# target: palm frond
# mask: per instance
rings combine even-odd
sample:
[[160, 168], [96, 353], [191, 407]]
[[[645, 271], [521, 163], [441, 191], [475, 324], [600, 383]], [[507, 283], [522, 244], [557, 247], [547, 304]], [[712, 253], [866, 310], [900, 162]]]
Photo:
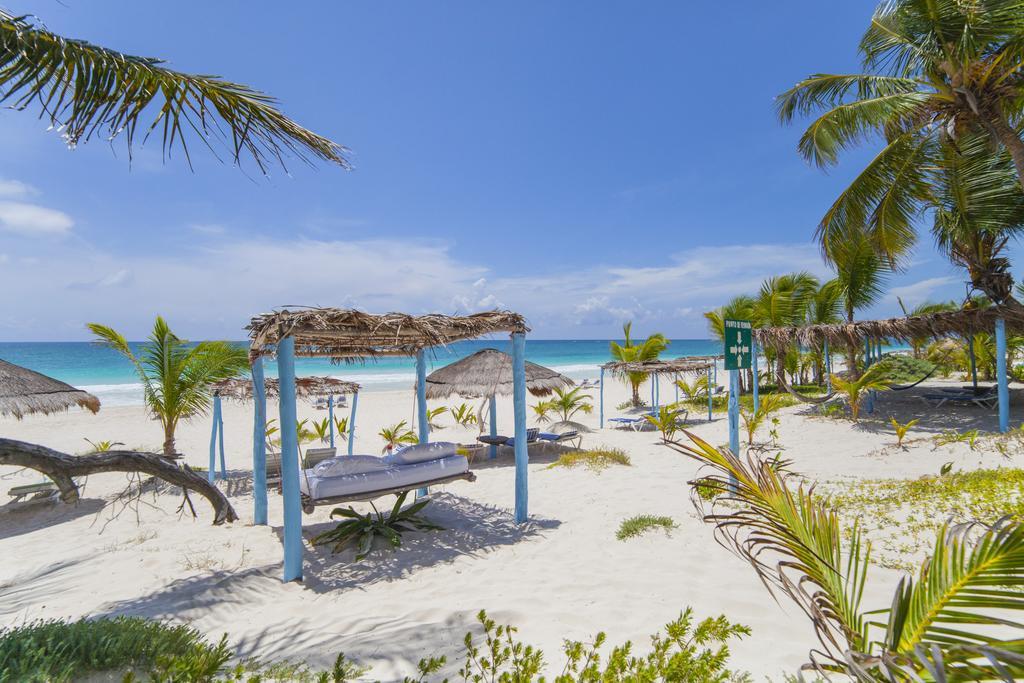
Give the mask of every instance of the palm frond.
[[[154, 132], [161, 136], [165, 159], [178, 146], [191, 167], [187, 138], [197, 137], [216, 155], [215, 143], [239, 165], [246, 156], [265, 174], [270, 161], [284, 165], [285, 156], [294, 155], [305, 162], [313, 158], [349, 167], [345, 148], [308, 130], [284, 115], [271, 97], [250, 87], [211, 76], [186, 74], [167, 68], [160, 59], [128, 55], [83, 41], [65, 38], [30, 23], [25, 17], [15, 17], [0, 11], [0, 102], [9, 102], [15, 109], [38, 108], [41, 116], [61, 131], [70, 146], [81, 144], [102, 133], [110, 141], [122, 135], [130, 152]], [[148, 125], [142, 119], [151, 115]]]

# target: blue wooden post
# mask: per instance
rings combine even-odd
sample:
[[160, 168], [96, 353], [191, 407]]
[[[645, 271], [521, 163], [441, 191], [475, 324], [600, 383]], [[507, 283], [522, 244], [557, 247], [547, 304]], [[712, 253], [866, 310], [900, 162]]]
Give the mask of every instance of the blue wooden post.
[[968, 350], [968, 355], [973, 386], [974, 389], [977, 390], [977, 375], [976, 360], [974, 344], [974, 336], [973, 334], [968, 337], [968, 342], [967, 346]]
[[830, 387], [831, 363], [831, 358], [828, 341], [826, 338], [823, 343], [824, 366], [825, 374], [825, 385]]
[[294, 354], [295, 343], [293, 337], [286, 337], [278, 343], [277, 356], [279, 379], [279, 412], [281, 443], [281, 468], [284, 516], [283, 539], [284, 553], [283, 581], [302, 580], [302, 555], [303, 551], [301, 509], [299, 482], [299, 462], [296, 414], [296, 400]]
[[710, 365], [707, 370], [708, 388], [707, 394], [708, 398], [708, 421], [711, 422], [713, 418], [713, 393], [711, 384], [712, 380], [712, 369]]
[[599, 383], [600, 387], [599, 392], [599, 425], [603, 430], [604, 424], [604, 377], [605, 371], [603, 367], [600, 367], [600, 378]]
[[212, 416], [212, 426], [209, 449], [208, 478], [209, 483], [214, 483], [216, 476], [216, 453], [217, 439], [219, 428], [219, 394], [215, 393], [213, 397]]
[[[427, 405], [425, 392], [426, 366], [425, 350], [419, 349], [416, 355], [416, 372], [417, 410], [417, 422], [419, 443], [429, 443], [429, 427], [427, 413]], [[428, 494], [428, 489], [425, 487], [417, 489], [416, 497], [419, 498]]]
[[515, 520], [519, 523], [526, 523], [528, 515], [528, 458], [526, 418], [525, 342], [525, 334], [521, 332], [512, 333], [512, 352], [515, 463]]
[[266, 404], [263, 361], [261, 356], [254, 359], [251, 363], [251, 371], [253, 380], [254, 410], [253, 445], [254, 525], [267, 525], [266, 443]]
[[754, 411], [759, 410], [759, 385], [758, 362], [758, 353], [757, 342], [752, 342], [752, 371], [753, 379], [752, 390]]
[[350, 411], [348, 439], [348, 455], [353, 455], [354, 443], [354, 438], [356, 422], [356, 412], [359, 394], [357, 390], [353, 395], [352, 405]]
[[653, 409], [655, 402], [655, 389], [654, 376], [649, 374], [648, 379], [650, 382], [651, 399], [650, 404]]
[[217, 406], [218, 426], [218, 441], [220, 460], [220, 478], [226, 480], [226, 465], [225, 458], [224, 435], [224, 429], [223, 410], [220, 397], [216, 397]]
[[[490, 415], [489, 419], [490, 435], [493, 439], [497, 437], [496, 413], [497, 412], [495, 395], [491, 395], [489, 399], [489, 409]], [[489, 456], [491, 459], [495, 459], [497, 455], [497, 445], [493, 443], [489, 445]]]
[[334, 397], [333, 393], [328, 398], [329, 423], [330, 437], [329, 444], [331, 448], [335, 448], [335, 436], [334, 413]]
[[[728, 402], [729, 444], [730, 449], [736, 457], [740, 457], [739, 440], [739, 370], [729, 370], [730, 388]], [[734, 488], [737, 483], [736, 478], [730, 475], [730, 486]]]
[[1007, 344], [1004, 318], [998, 318], [995, 323], [996, 349], [996, 364], [998, 391], [999, 417], [999, 424], [1000, 432], [1006, 433], [1009, 428], [1009, 404], [1007, 370]]
[[871, 359], [870, 340], [865, 337], [864, 344], [864, 369], [866, 370], [871, 364]]
[[660, 375], [654, 373], [653, 377], [654, 387], [654, 408], [655, 412], [659, 411], [660, 407]]
[[680, 379], [678, 374], [673, 377], [673, 383], [675, 387], [675, 403], [678, 404], [680, 400], [680, 396], [679, 381]]

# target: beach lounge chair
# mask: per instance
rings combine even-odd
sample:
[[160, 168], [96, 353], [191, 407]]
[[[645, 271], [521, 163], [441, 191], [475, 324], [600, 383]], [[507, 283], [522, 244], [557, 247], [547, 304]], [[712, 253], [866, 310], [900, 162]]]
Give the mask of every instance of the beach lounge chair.
[[537, 435], [539, 440], [548, 443], [561, 443], [566, 442], [570, 443], [578, 450], [581, 446], [582, 436], [577, 430], [565, 431], [567, 432], [557, 433], [541, 432]]
[[459, 444], [444, 442], [413, 445], [385, 457], [366, 455], [341, 456], [325, 460], [312, 468], [304, 469], [300, 482], [303, 509], [308, 515], [317, 506], [371, 500], [389, 494], [400, 494], [414, 489], [434, 486], [459, 480], [475, 481], [476, 477], [470, 470], [467, 458], [456, 453]]
[[[540, 428], [529, 428], [526, 433], [527, 439], [527, 444], [535, 442], [538, 440], [540, 432]], [[510, 447], [515, 447], [515, 438], [510, 436], [503, 444]]]
[[642, 415], [641, 417], [620, 417], [608, 418], [608, 422], [612, 422], [621, 427], [628, 427], [635, 431], [639, 431], [644, 425], [649, 424]]
[[30, 500], [33, 500], [50, 497], [56, 493], [58, 489], [52, 481], [46, 481], [32, 484], [13, 487], [8, 491], [8, 495], [12, 497], [12, 502], [19, 502], [25, 498], [31, 496]]
[[921, 398], [926, 402], [932, 404], [937, 408], [949, 403], [964, 405], [973, 405], [991, 410], [998, 405], [998, 394], [995, 387], [989, 387], [984, 391], [975, 394], [972, 390], [965, 391], [959, 390], [944, 391], [924, 394]]

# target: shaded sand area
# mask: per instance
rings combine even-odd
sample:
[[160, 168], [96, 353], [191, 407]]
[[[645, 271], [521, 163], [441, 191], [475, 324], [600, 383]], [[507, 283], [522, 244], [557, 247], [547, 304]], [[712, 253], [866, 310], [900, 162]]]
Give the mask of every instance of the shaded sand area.
[[[645, 652], [649, 636], [690, 605], [698, 617], [722, 615], [752, 628], [752, 635], [733, 647], [733, 667], [776, 680], [797, 670], [816, 641], [811, 626], [794, 605], [774, 603], [747, 564], [718, 545], [694, 511], [686, 482], [695, 476], [698, 465], [660, 443], [658, 434], [607, 429], [584, 436], [584, 447], [607, 446], [625, 449], [633, 464], [603, 470], [548, 468], [559, 448], [531, 447], [529, 524], [512, 523], [514, 469], [511, 449], [502, 448], [497, 461], [476, 460], [477, 482], [459, 482], [435, 489], [427, 515], [446, 531], [408, 534], [397, 552], [381, 550], [356, 563], [351, 550], [337, 554], [306, 545], [304, 583], [281, 584], [281, 497], [270, 492], [270, 527], [252, 527], [251, 406], [224, 402], [229, 481], [223, 485], [242, 520], [217, 528], [210, 524], [211, 510], [198, 498], [198, 519], [178, 513], [180, 494], [150, 486], [132, 507], [113, 501], [129, 482], [122, 473], [90, 477], [78, 506], [36, 502], [0, 506], [0, 623], [10, 625], [41, 618], [129, 614], [191, 623], [215, 639], [225, 632], [243, 656], [298, 659], [327, 667], [339, 651], [372, 669], [368, 676], [391, 681], [411, 673], [419, 657], [446, 654], [452, 671], [462, 662], [462, 638], [482, 608], [500, 622], [516, 624], [524, 641], [541, 647], [552, 670], [560, 669], [562, 639], [589, 639], [599, 630], [607, 631], [611, 644], [631, 639]], [[1016, 466], [1021, 458], [1016, 442], [999, 452], [992, 437], [936, 447], [933, 437], [948, 429], [994, 431], [996, 415], [976, 408], [932, 409], [917, 397], [931, 387], [961, 383], [931, 382], [912, 391], [885, 394], [860, 424], [814, 416], [808, 406], [792, 406], [779, 413], [779, 449], [795, 470], [816, 481], [933, 475], [947, 461], [958, 469]], [[0, 434], [71, 452], [86, 450], [85, 437], [154, 448], [162, 441], [159, 429], [139, 408], [111, 408], [95, 416], [81, 413], [0, 421]], [[380, 453], [379, 427], [413, 417], [412, 391], [367, 392], [360, 398], [356, 453]], [[636, 514], [670, 515], [680, 526], [668, 536], [659, 532], [628, 541], [615, 540], [620, 521]], [[206, 465], [210, 424], [202, 419], [181, 427], [178, 446], [192, 465]], [[864, 606], [886, 607], [900, 573], [880, 566], [872, 571]], [[717, 444], [727, 441], [727, 419], [719, 413], [711, 424], [694, 414], [693, 432]], [[919, 418], [905, 449], [896, 448], [889, 416], [904, 421]], [[331, 527], [328, 507], [304, 517], [306, 538]], [[449, 416], [434, 440], [472, 441], [476, 430], [454, 427]], [[39, 474], [2, 468], [1, 489], [41, 480]], [[613, 407], [627, 398], [625, 386], [609, 384], [606, 416], [623, 414]], [[511, 401], [499, 399], [499, 426], [511, 427]], [[300, 417], [321, 418], [325, 413], [300, 403]], [[597, 427], [597, 410], [581, 421]]]

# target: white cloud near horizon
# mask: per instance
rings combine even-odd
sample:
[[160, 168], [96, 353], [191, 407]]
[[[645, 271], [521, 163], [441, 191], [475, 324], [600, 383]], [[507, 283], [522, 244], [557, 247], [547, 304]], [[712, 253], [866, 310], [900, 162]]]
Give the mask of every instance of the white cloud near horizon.
[[12, 201], [0, 201], [0, 231], [31, 237], [62, 236], [69, 233], [74, 224], [72, 218], [63, 212], [34, 204]]
[[18, 180], [10, 179], [0, 178], [0, 197], [21, 197], [38, 194], [38, 191], [32, 186]]
[[14, 258], [0, 270], [0, 287], [12, 293], [0, 324], [0, 339], [14, 335], [23, 340], [86, 339], [85, 322], [105, 322], [134, 338], [144, 337], [157, 313], [166, 316], [180, 333], [191, 338], [243, 338], [243, 327], [252, 316], [278, 307], [305, 305], [350, 306], [371, 311], [466, 313], [492, 308], [508, 308], [525, 314], [535, 334], [544, 337], [595, 337], [615, 335], [624, 321], [634, 319], [638, 333], [661, 331], [672, 336], [704, 337], [707, 328], [700, 314], [739, 293], [756, 291], [765, 276], [805, 269], [823, 278], [828, 276], [815, 247], [809, 244], [758, 245], [692, 248], [649, 266], [559, 264], [535, 276], [505, 272], [457, 259], [449, 245], [384, 238], [354, 241], [251, 239], [219, 240], [212, 233], [210, 243], [183, 253], [124, 257], [63, 244], [48, 250], [45, 270]]

